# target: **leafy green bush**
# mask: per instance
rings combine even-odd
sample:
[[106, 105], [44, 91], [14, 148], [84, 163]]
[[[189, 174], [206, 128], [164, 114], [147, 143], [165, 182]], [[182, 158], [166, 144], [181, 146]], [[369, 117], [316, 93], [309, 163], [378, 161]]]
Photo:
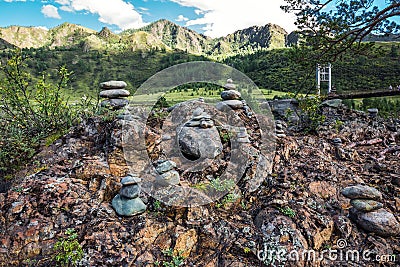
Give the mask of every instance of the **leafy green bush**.
[[0, 133], [0, 174], [10, 173], [34, 155], [42, 139], [54, 133], [64, 131], [79, 121], [79, 119], [89, 112], [93, 107], [89, 101], [85, 99], [75, 106], [69, 104], [67, 100], [63, 96], [62, 91], [65, 90], [71, 74], [65, 67], [60, 67], [58, 71], [58, 82], [55, 84], [47, 81], [49, 76], [44, 73], [38, 78], [32, 77], [27, 70], [27, 65], [25, 64], [26, 56], [19, 50], [15, 50], [10, 56], [6, 62], [2, 62], [0, 66], [0, 71], [3, 75], [0, 86], [0, 126], [2, 130]]
[[64, 266], [76, 265], [78, 261], [80, 261], [83, 257], [83, 250], [77, 239], [78, 236], [74, 229], [69, 228], [65, 232], [66, 238], [62, 238], [57, 241], [53, 249], [55, 250], [56, 254], [54, 258], [59, 265]]
[[309, 97], [300, 98], [298, 99], [300, 108], [304, 113], [300, 117], [303, 125], [306, 132], [315, 132], [321, 124], [325, 121], [326, 117], [325, 116], [321, 114], [320, 108], [321, 102], [322, 102], [320, 97], [318, 96], [307, 96]]

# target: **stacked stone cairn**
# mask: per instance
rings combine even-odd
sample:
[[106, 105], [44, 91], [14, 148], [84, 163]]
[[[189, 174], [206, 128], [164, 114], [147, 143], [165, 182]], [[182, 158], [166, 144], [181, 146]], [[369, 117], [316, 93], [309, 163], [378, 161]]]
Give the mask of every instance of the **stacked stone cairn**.
[[129, 174], [121, 180], [122, 187], [119, 193], [114, 197], [112, 201], [112, 205], [116, 212], [121, 216], [132, 216], [140, 214], [146, 211], [146, 206], [143, 202], [139, 197], [140, 192], [140, 188], [138, 184], [142, 181], [138, 176], [133, 174]]
[[101, 107], [107, 107], [113, 110], [119, 110], [123, 108], [129, 104], [129, 101], [125, 98], [130, 95], [130, 92], [126, 90], [125, 89], [127, 85], [124, 81], [110, 81], [106, 82], [100, 83], [100, 87], [102, 90], [100, 93], [100, 97], [107, 99], [101, 102]]
[[164, 186], [175, 185], [179, 185], [180, 181], [180, 176], [178, 172], [174, 170], [177, 167], [175, 162], [168, 160], [160, 160], [155, 163], [156, 167], [156, 171], [160, 175], [156, 176], [156, 183], [159, 185]]
[[278, 138], [282, 138], [286, 137], [285, 130], [287, 128], [287, 124], [284, 122], [280, 120], [277, 120], [275, 123], [276, 131], [276, 135]]
[[245, 127], [240, 127], [239, 132], [237, 135], [237, 142], [240, 143], [250, 143], [249, 137], [248, 136], [247, 131]]
[[232, 79], [228, 79], [227, 82], [228, 83], [224, 85], [224, 90], [221, 94], [221, 99], [222, 97], [223, 101], [218, 103], [216, 107], [218, 110], [223, 111], [227, 109], [227, 107], [228, 107], [234, 110], [241, 109], [244, 107], [244, 103], [240, 100], [239, 100], [241, 97], [241, 93], [236, 90], [236, 85], [234, 84]]
[[200, 108], [195, 109], [190, 120], [186, 122], [178, 134], [178, 139], [179, 145], [183, 154], [187, 157], [191, 159], [209, 158], [214, 158], [221, 153], [222, 149], [222, 145], [219, 134], [210, 115], [205, 112], [204, 113], [204, 109], [199, 107]]
[[381, 236], [396, 236], [400, 234], [400, 225], [393, 214], [384, 209], [383, 210], [383, 205], [380, 201], [382, 200], [382, 194], [377, 189], [364, 185], [348, 186], [342, 190], [342, 195], [352, 200], [350, 203], [352, 207], [349, 212], [350, 218], [357, 223], [360, 227], [369, 232], [373, 232]]

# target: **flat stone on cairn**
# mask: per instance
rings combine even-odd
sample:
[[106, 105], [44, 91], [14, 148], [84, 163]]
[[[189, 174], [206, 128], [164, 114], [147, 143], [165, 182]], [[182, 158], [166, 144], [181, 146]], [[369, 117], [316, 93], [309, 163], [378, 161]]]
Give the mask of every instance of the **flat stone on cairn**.
[[101, 91], [99, 96], [102, 98], [106, 98], [106, 100], [102, 101], [101, 104], [102, 107], [108, 107], [114, 110], [118, 110], [123, 108], [129, 104], [129, 101], [125, 98], [129, 96], [130, 92], [124, 89], [127, 85], [125, 82], [121, 81], [110, 81], [106, 82], [100, 83], [100, 88], [104, 90], [102, 91]]
[[114, 197], [112, 201], [112, 205], [116, 212], [121, 216], [132, 216], [140, 214], [144, 212], [147, 207], [139, 197], [140, 192], [140, 188], [137, 184], [142, 180], [136, 175], [130, 174], [121, 180], [122, 187], [119, 193]]
[[127, 87], [127, 84], [123, 81], [110, 81], [106, 82], [100, 83], [100, 88], [103, 89], [123, 89]]
[[177, 166], [175, 162], [168, 160], [160, 160], [156, 162], [156, 170], [159, 175], [156, 178], [156, 182], [162, 186], [177, 185], [180, 183], [180, 176], [178, 172], [173, 169]]
[[382, 198], [382, 194], [376, 189], [368, 186], [360, 185], [346, 187], [342, 191], [342, 195], [351, 199], [350, 203], [352, 207], [349, 212], [350, 218], [357, 223], [360, 227], [369, 232], [373, 232], [381, 236], [396, 236], [400, 234], [400, 225], [394, 215], [383, 208], [383, 204], [379, 202]]

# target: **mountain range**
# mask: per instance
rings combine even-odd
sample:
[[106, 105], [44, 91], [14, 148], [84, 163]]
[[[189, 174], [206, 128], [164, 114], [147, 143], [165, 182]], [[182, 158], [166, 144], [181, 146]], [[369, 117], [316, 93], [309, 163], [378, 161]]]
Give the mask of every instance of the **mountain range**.
[[170, 21], [162, 19], [152, 23], [140, 29], [129, 30], [116, 34], [105, 27], [99, 32], [79, 25], [68, 23], [64, 23], [56, 27], [49, 30], [41, 27], [33, 27], [11, 26], [4, 28], [0, 28], [0, 48], [11, 47], [28, 48], [64, 48], [68, 49], [72, 48], [81, 49], [84, 51], [95, 50], [128, 51], [149, 50], [181, 50], [191, 54], [212, 56], [224, 54], [225, 55], [232, 55], [265, 49], [286, 47], [288, 34], [282, 27], [272, 24], [268, 24], [264, 26], [256, 26], [237, 31], [224, 37], [213, 39], [190, 29], [178, 25]]

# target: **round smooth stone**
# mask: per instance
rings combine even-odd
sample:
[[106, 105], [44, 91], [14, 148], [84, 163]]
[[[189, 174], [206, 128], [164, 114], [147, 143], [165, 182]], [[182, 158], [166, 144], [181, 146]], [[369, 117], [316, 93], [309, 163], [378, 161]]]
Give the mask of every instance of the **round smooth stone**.
[[129, 100], [125, 99], [108, 99], [103, 101], [102, 101], [100, 105], [103, 107], [109, 107], [113, 109], [121, 109], [128, 105], [129, 104]]
[[159, 182], [164, 185], [178, 185], [180, 182], [180, 176], [178, 172], [173, 170], [172, 170], [156, 177], [156, 181]]
[[359, 211], [366, 212], [368, 212], [376, 210], [383, 208], [383, 204], [379, 202], [373, 200], [357, 199], [352, 199], [351, 202], [350, 202], [353, 207]]
[[382, 193], [380, 192], [376, 189], [368, 186], [361, 185], [357, 185], [355, 186], [351, 186], [347, 187], [342, 190], [342, 195], [348, 198], [353, 199], [365, 199], [378, 200], [382, 199]]
[[103, 98], [111, 98], [111, 99], [115, 98], [124, 97], [128, 97], [130, 94], [130, 92], [124, 89], [112, 89], [110, 90], [105, 90], [100, 92], [99, 96]]
[[146, 211], [146, 206], [140, 198], [129, 199], [124, 197], [119, 194], [118, 194], [113, 198], [112, 203], [112, 205], [118, 215], [123, 216], [132, 216], [140, 214]]
[[234, 109], [239, 109], [243, 108], [243, 103], [241, 101], [237, 100], [228, 100], [221, 102], [217, 103], [216, 108], [221, 111], [229, 110], [229, 108]]
[[133, 185], [123, 186], [120, 191], [120, 195], [126, 198], [133, 199], [138, 197], [140, 192], [140, 188], [137, 184]]
[[235, 90], [226, 90], [221, 93], [221, 98], [225, 100], [233, 100], [240, 99], [241, 97], [241, 93]]
[[162, 161], [157, 164], [156, 171], [160, 174], [162, 174], [172, 170], [177, 167], [176, 163], [172, 161], [166, 160], [168, 161]]
[[103, 89], [123, 89], [128, 85], [123, 81], [108, 81], [106, 82], [100, 83], [100, 88]]

